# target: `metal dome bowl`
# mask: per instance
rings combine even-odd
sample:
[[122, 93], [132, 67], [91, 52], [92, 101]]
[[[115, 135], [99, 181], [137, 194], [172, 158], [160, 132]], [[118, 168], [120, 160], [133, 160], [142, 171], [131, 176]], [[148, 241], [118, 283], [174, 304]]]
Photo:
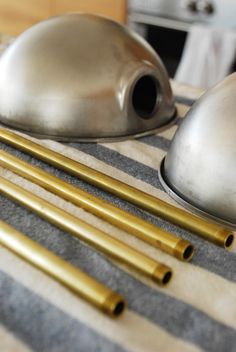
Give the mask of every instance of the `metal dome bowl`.
[[141, 135], [150, 133], [171, 123], [175, 114], [174, 102], [166, 70], [154, 50], [140, 37], [125, 27], [109, 19], [94, 15], [82, 14], [68, 14], [43, 21], [35, 25], [18, 37], [2, 56], [0, 63], [0, 121], [5, 124], [41, 137], [67, 141], [76, 140], [83, 141]]
[[176, 133], [166, 157], [162, 164], [160, 172], [163, 185], [170, 194], [178, 201], [192, 210], [212, 218], [231, 227], [236, 228], [236, 74], [232, 74], [202, 96], [190, 109]]

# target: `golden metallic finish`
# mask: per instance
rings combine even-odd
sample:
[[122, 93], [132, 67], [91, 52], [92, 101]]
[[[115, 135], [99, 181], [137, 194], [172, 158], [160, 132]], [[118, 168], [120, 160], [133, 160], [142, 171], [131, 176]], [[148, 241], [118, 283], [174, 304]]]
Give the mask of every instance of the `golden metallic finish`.
[[189, 260], [193, 254], [193, 247], [190, 242], [181, 239], [141, 219], [110, 204], [78, 188], [73, 186], [54, 176], [15, 157], [10, 154], [0, 150], [0, 165], [39, 185], [78, 206], [83, 208], [126, 231], [155, 246], [182, 260]]
[[86, 223], [72, 215], [37, 196], [28, 191], [27, 191], [4, 178], [0, 177], [0, 192], [13, 200], [26, 207], [48, 221], [75, 236], [108, 255], [113, 257], [138, 270], [143, 274], [151, 278], [159, 284], [164, 285], [169, 282], [172, 275], [171, 269], [167, 266], [158, 262], [126, 244], [122, 242]]
[[90, 303], [94, 305], [105, 313], [111, 316], [119, 316], [124, 310], [126, 306], [126, 303], [123, 297], [118, 294], [97, 281], [80, 270], [45, 248], [22, 233], [19, 232], [14, 228], [0, 220], [0, 243], [5, 247], [46, 273], [83, 298]]
[[0, 140], [36, 157], [85, 181], [93, 185], [103, 189], [152, 213], [197, 234], [205, 239], [225, 248], [229, 248], [232, 244], [234, 239], [234, 234], [232, 231], [222, 228], [222, 226], [212, 223], [202, 218], [196, 216], [163, 201], [155, 197], [137, 189], [87, 166], [82, 164], [67, 157], [29, 140], [3, 128], [0, 128]]

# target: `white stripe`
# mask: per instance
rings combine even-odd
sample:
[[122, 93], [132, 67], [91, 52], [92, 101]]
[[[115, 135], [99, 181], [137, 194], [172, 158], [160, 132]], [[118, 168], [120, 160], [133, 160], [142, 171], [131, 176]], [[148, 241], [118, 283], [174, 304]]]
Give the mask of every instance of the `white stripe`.
[[164, 131], [159, 133], [158, 136], [161, 136], [169, 140], [172, 140], [176, 132], [178, 127], [177, 125], [174, 125], [172, 126], [168, 129]]
[[189, 352], [197, 352], [201, 349], [191, 344], [183, 341], [173, 336], [144, 318], [128, 310], [117, 320], [107, 317], [77, 297], [58, 283], [6, 250], [2, 248], [0, 251], [0, 269], [29, 289], [34, 292], [52, 305], [57, 307], [64, 312], [75, 319], [89, 326], [100, 334], [122, 346], [129, 351], [140, 352], [146, 351], [148, 352], [163, 351], [180, 352], [178, 351]]
[[172, 89], [174, 93], [174, 95], [178, 96], [182, 96], [191, 99], [197, 99], [206, 91], [202, 88], [198, 88], [187, 85], [173, 80], [170, 81]]
[[0, 323], [0, 351], [3, 352], [28, 352], [33, 351], [27, 346], [20, 340], [16, 337], [9, 331], [3, 326]]
[[[177, 125], [173, 125], [165, 130], [156, 134], [157, 136], [161, 136], [169, 140], [172, 140], [176, 132], [178, 127]], [[176, 105], [178, 113], [177, 111], [177, 113], [180, 118], [183, 118], [186, 114], [190, 108], [191, 107], [185, 106], [187, 105], [177, 103]]]
[[191, 107], [188, 106], [180, 103], [176, 103], [177, 111], [178, 116], [181, 118], [185, 117], [186, 113], [190, 110]]
[[[171, 284], [164, 290], [170, 295], [204, 312], [214, 319], [236, 329], [236, 284], [206, 270], [191, 264], [182, 262], [153, 247], [94, 216], [54, 195], [31, 183], [17, 176], [6, 170], [0, 168], [0, 175], [7, 178], [58, 206], [89, 223], [119, 239], [129, 244], [152, 257], [157, 259], [169, 265], [174, 268], [175, 274]], [[126, 267], [115, 261], [116, 265], [129, 272], [156, 290], [161, 290], [158, 286], [134, 272], [132, 272]], [[166, 195], [165, 193], [153, 188], [153, 194]], [[133, 185], [137, 186], [134, 178]], [[146, 188], [143, 181], [144, 190]]]

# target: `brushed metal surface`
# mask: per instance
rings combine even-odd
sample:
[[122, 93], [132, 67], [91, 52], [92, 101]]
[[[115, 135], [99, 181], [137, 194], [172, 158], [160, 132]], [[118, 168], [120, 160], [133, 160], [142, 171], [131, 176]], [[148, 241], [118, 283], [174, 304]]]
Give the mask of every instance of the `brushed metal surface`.
[[41, 217], [56, 226], [85, 242], [108, 256], [116, 259], [132, 268], [137, 270], [145, 276], [150, 278], [155, 282], [161, 285], [166, 285], [170, 280], [172, 276], [172, 271], [170, 267], [148, 256], [125, 243], [89, 224], [56, 206], [36, 195], [0, 176], [0, 192], [12, 200], [34, 212]]
[[98, 308], [105, 313], [113, 317], [117, 317], [123, 312], [126, 307], [126, 303], [123, 297], [110, 289], [68, 262], [64, 260], [59, 256], [50, 251], [31, 239], [26, 235], [18, 231], [14, 228], [6, 223], [0, 220], [0, 244], [17, 255], [63, 284], [66, 287]]
[[82, 208], [106, 221], [152, 245], [178, 258], [178, 259], [187, 261], [191, 259], [194, 251], [194, 248], [190, 242], [185, 240], [142, 219], [109, 203], [102, 199], [92, 195], [92, 194], [70, 184], [51, 174], [44, 171], [40, 168], [35, 167], [19, 159], [10, 154], [0, 150], [0, 166], [6, 168], [57, 195], [77, 206]]
[[167, 155], [164, 163], [163, 178], [168, 185], [180, 198], [189, 203], [194, 207], [212, 216], [216, 219], [222, 220], [229, 224], [236, 226], [236, 92], [236, 74], [234, 73], [226, 78], [220, 83], [203, 95], [193, 106], [177, 131]]
[[[69, 158], [50, 149], [6, 129], [0, 127], [0, 141], [20, 150], [62, 170], [96, 187], [100, 188], [153, 214], [195, 233], [205, 239], [225, 248], [228, 248], [232, 245], [234, 238], [232, 231], [225, 229], [221, 226], [212, 223], [174, 206], [160, 199], [142, 191], [101, 172]], [[14, 172], [17, 170], [14, 167]], [[136, 235], [139, 234], [137, 230]]]
[[122, 137], [150, 132], [171, 122], [175, 112], [174, 102], [166, 70], [154, 50], [140, 37], [124, 26], [113, 21], [99, 16], [84, 14], [68, 14], [43, 21], [35, 25], [18, 37], [14, 43], [7, 49], [0, 61], [0, 121], [5, 124], [42, 137], [48, 137], [60, 140], [89, 140], [93, 139]]

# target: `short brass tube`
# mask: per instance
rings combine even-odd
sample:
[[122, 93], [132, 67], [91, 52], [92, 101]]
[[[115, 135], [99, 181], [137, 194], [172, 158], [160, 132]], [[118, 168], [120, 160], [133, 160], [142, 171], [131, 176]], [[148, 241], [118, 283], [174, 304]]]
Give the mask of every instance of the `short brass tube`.
[[122, 210], [103, 200], [96, 197], [91, 194], [69, 184], [59, 178], [52, 175], [3, 151], [0, 151], [0, 165], [35, 183], [80, 207], [81, 207], [120, 228], [151, 244], [182, 260], [190, 260], [193, 254], [193, 247], [190, 242], [186, 241], [147, 222], [140, 218]]
[[0, 141], [4, 142], [13, 146], [56, 167], [89, 183], [113, 194], [132, 203], [149, 212], [188, 230], [193, 232], [207, 240], [225, 248], [229, 248], [232, 244], [234, 240], [234, 233], [231, 231], [226, 229], [219, 225], [210, 222], [204, 219], [189, 213], [163, 201], [153, 196], [124, 183], [67, 157], [29, 140], [15, 133], [0, 127]]
[[11, 199], [26, 207], [48, 221], [76, 237], [101, 251], [107, 255], [115, 258], [135, 269], [140, 271], [144, 275], [161, 285], [167, 284], [171, 278], [172, 274], [172, 270], [168, 266], [157, 261], [149, 257], [121, 241], [90, 225], [61, 209], [39, 197], [9, 181], [2, 177], [0, 177], [0, 192]]
[[8, 249], [28, 262], [52, 277], [77, 294], [88, 302], [110, 316], [118, 317], [124, 310], [126, 305], [124, 298], [72, 265], [31, 239], [11, 226], [0, 220], [0, 244]]

